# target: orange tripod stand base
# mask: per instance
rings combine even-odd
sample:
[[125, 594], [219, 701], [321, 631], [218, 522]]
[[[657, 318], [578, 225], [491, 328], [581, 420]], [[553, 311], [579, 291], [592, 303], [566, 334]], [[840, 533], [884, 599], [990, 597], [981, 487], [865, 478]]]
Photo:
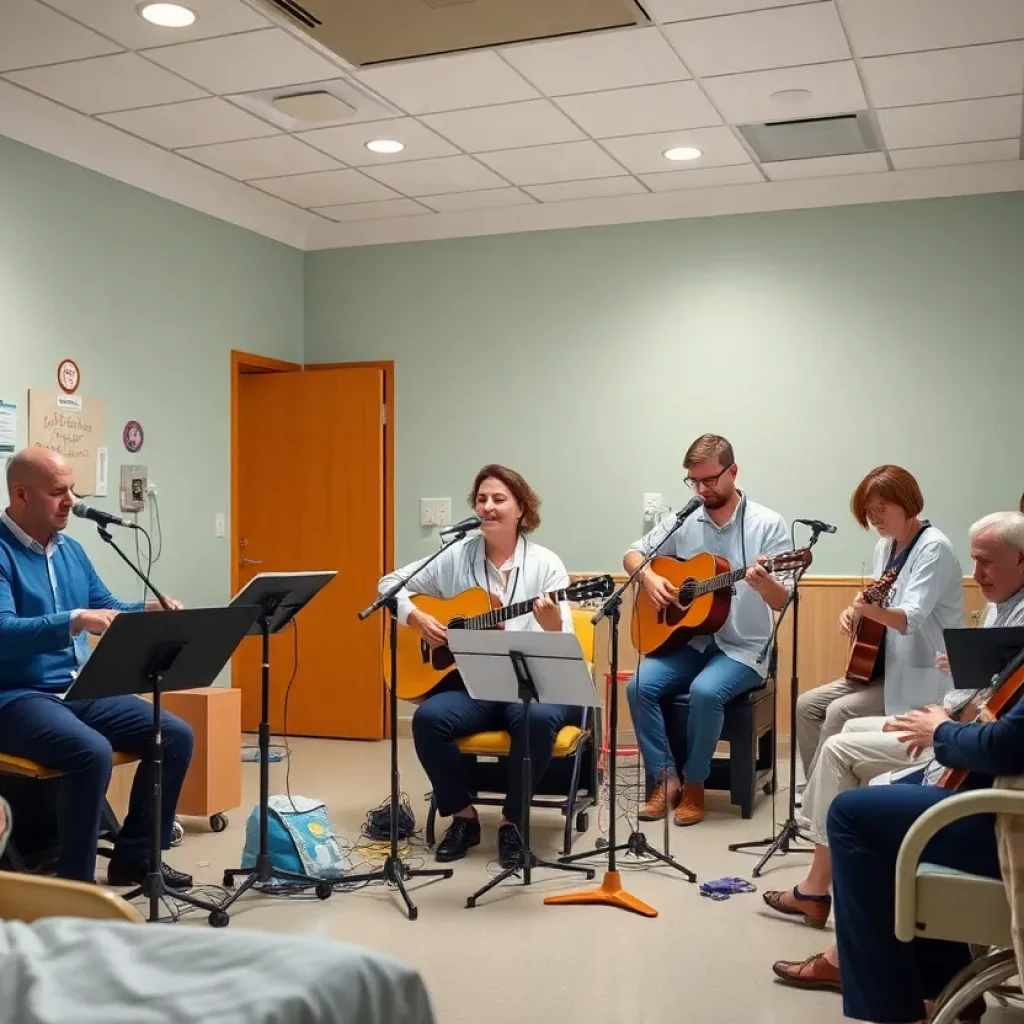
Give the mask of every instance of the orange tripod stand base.
[[604, 876], [601, 886], [595, 889], [547, 897], [543, 900], [546, 905], [603, 905], [615, 907], [653, 918], [657, 916], [657, 910], [627, 892], [622, 887], [619, 871], [607, 871]]

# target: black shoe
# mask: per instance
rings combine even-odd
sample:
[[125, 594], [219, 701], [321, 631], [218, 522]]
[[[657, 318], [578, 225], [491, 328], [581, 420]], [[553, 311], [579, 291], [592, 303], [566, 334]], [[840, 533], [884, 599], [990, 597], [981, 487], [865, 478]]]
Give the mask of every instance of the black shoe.
[[500, 867], [506, 869], [522, 866], [524, 846], [518, 827], [514, 824], [506, 823], [499, 826], [498, 837], [498, 858]]
[[445, 835], [435, 849], [435, 859], [440, 862], [448, 862], [461, 859], [465, 856], [469, 849], [479, 844], [481, 836], [481, 830], [479, 819], [475, 816], [471, 818], [458, 817], [454, 818]]
[[[111, 858], [107, 872], [107, 881], [109, 885], [116, 887], [141, 885], [145, 880], [148, 870], [148, 865], [144, 862], [128, 861]], [[162, 873], [164, 882], [167, 887], [173, 889], [190, 889], [193, 884], [192, 876], [178, 871], [163, 862]]]

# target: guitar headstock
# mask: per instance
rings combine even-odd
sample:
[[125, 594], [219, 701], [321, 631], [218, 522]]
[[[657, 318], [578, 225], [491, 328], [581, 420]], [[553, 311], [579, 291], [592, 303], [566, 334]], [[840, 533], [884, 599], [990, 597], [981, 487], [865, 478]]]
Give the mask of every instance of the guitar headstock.
[[769, 573], [776, 574], [794, 573], [810, 566], [813, 556], [810, 548], [804, 547], [779, 554], [766, 559], [764, 566]]
[[863, 592], [864, 599], [867, 603], [880, 604], [885, 600], [896, 581], [898, 574], [898, 569], [893, 568], [888, 570], [875, 582], [867, 586]]
[[565, 590], [565, 600], [578, 602], [599, 598], [605, 598], [611, 595], [614, 589], [614, 579], [609, 575], [604, 575], [586, 578], [572, 583]]

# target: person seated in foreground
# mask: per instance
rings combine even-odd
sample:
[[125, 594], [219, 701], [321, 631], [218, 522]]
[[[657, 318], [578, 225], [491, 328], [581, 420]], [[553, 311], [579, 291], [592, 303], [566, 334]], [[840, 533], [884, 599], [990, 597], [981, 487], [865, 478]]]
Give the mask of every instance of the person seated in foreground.
[[[23, 449], [8, 461], [6, 477], [9, 505], [0, 520], [0, 751], [58, 770], [57, 829], [60, 851], [56, 867], [58, 877], [93, 882], [100, 817], [111, 775], [113, 750], [140, 756], [125, 820], [117, 837], [106, 875], [111, 886], [138, 885], [146, 876], [150, 837], [152, 706], [138, 696], [66, 701], [65, 696], [90, 654], [87, 634], [101, 636], [118, 614], [163, 610], [159, 602], [135, 603], [117, 601], [98, 576], [82, 545], [64, 533], [75, 501], [73, 469], [61, 455], [42, 447]], [[162, 844], [170, 849], [176, 805], [192, 754], [193, 736], [188, 724], [168, 712], [162, 712], [163, 762]], [[181, 889], [192, 885], [190, 876], [163, 865], [166, 885]]]
[[[427, 988], [417, 970], [390, 957], [349, 944], [241, 929], [224, 931], [67, 917], [52, 917], [28, 923], [0, 920], [0, 1023], [5, 1024], [62, 1024], [107, 1021], [145, 1021], [150, 1024], [354, 1024], [434, 1024]], [[0, 855], [6, 843], [10, 825], [9, 807], [0, 798]]]
[[[780, 961], [772, 968], [781, 980], [807, 988], [830, 988], [842, 992], [844, 1013], [848, 1018], [880, 1024], [924, 1024], [934, 1000], [956, 973], [971, 961], [967, 944], [917, 939], [910, 943], [899, 942], [894, 935], [895, 867], [899, 847], [912, 824], [931, 807], [954, 793], [934, 784], [944, 767], [969, 772], [962, 789], [989, 788], [997, 776], [1024, 773], [1024, 702], [1018, 702], [996, 721], [961, 724], [953, 721], [942, 707], [932, 706], [895, 717], [892, 728], [914, 752], [933, 747], [935, 758], [922, 772], [923, 784], [872, 786], [841, 793], [830, 806], [827, 828], [832, 861], [837, 940], [834, 946], [801, 962]], [[936, 865], [993, 878], [1001, 877], [993, 815], [977, 815], [954, 822], [937, 833], [926, 846], [921, 859]], [[985, 1010], [980, 1000], [964, 1013], [962, 1020], [977, 1020]]]
[[[828, 738], [823, 745], [803, 796], [804, 830], [816, 843], [807, 876], [790, 890], [763, 892], [764, 903], [779, 913], [801, 917], [812, 927], [824, 927], [830, 914], [832, 902], [829, 892], [832, 879], [831, 864], [826, 835], [826, 821], [831, 803], [839, 793], [867, 783], [885, 773], [926, 762], [929, 752], [911, 759], [906, 745], [882, 717], [849, 720], [840, 734]], [[1024, 626], [1024, 514], [1009, 511], [993, 513], [974, 523], [969, 532], [971, 555], [974, 565], [973, 577], [990, 605], [981, 628]], [[945, 695], [943, 706], [950, 712], [962, 705], [970, 692], [952, 690]], [[936, 659], [939, 669], [948, 672], [948, 659], [941, 652]]]

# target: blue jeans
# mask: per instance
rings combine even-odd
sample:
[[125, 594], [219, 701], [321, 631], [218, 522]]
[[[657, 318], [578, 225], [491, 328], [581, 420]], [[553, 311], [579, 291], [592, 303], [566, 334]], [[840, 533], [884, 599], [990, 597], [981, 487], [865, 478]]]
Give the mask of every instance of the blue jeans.
[[[97, 841], [101, 813], [111, 775], [113, 750], [141, 757], [135, 776], [128, 811], [116, 841], [114, 855], [119, 861], [144, 862], [148, 859], [150, 829], [152, 706], [141, 698], [128, 696], [66, 702], [49, 695], [20, 697], [0, 709], [0, 747], [5, 753], [32, 760], [63, 773], [58, 781], [57, 826], [60, 849], [56, 870], [59, 877], [88, 882], [94, 881]], [[176, 805], [194, 748], [191, 726], [171, 714], [161, 712], [163, 751], [161, 826], [163, 849], [169, 849]]]
[[[490, 730], [507, 730], [512, 738], [507, 764], [506, 798], [502, 813], [510, 821], [519, 823], [522, 816], [522, 762], [524, 750], [520, 733], [523, 711], [521, 704], [474, 700], [465, 691], [452, 689], [436, 693], [419, 706], [414, 714], [412, 728], [417, 754], [431, 782], [439, 815], [447, 818], [472, 803], [465, 764], [456, 742], [459, 737]], [[573, 709], [560, 705], [531, 703], [529, 710], [529, 735], [533, 788], [540, 781], [550, 761], [556, 736], [573, 715]]]
[[667, 655], [646, 658], [625, 687], [636, 733], [647, 773], [659, 781], [665, 768], [670, 778], [675, 777], [676, 771], [669, 745], [661, 702], [670, 695], [689, 693], [689, 710], [687, 722], [687, 756], [683, 771], [686, 782], [703, 783], [709, 776], [714, 749], [721, 735], [725, 705], [734, 698], [761, 685], [764, 681], [756, 670], [724, 655], [712, 642], [701, 652], [689, 644]]
[[[969, 948], [964, 944], [916, 938], [908, 944], [897, 940], [894, 933], [895, 867], [898, 850], [912, 823], [931, 806], [950, 795], [949, 791], [915, 784], [857, 788], [839, 794], [830, 807], [827, 828], [832, 863], [836, 929], [845, 1017], [887, 1024], [921, 1021], [925, 1016], [923, 1002], [935, 998], [956, 973], [970, 962]], [[980, 815], [958, 820], [939, 831], [924, 848], [923, 861], [995, 878], [1000, 876], [993, 815]]]

